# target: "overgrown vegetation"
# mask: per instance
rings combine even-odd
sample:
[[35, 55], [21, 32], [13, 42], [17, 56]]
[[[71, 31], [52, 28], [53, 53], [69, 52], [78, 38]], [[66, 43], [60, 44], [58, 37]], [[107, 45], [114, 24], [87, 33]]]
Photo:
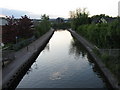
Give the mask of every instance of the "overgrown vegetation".
[[90, 22], [90, 18], [88, 17], [89, 13], [90, 12], [86, 11], [85, 7], [83, 10], [79, 8], [80, 9], [76, 9], [76, 11], [70, 11], [70, 17], [71, 23], [71, 27], [73, 30], [77, 30], [77, 28], [81, 25], [89, 24]]
[[53, 23], [52, 27], [55, 29], [67, 29], [71, 27], [69, 22], [64, 23], [66, 22], [62, 23]]
[[16, 39], [18, 39], [25, 38], [23, 39], [29, 38], [33, 36], [33, 29], [30, 27], [34, 24], [30, 21], [32, 20], [29, 18], [25, 15], [26, 16], [21, 16], [21, 18], [20, 19], [16, 19], [12, 16], [13, 17], [9, 17], [7, 18], [8, 24], [2, 27], [2, 40], [4, 44], [15, 43], [16, 43]]
[[86, 38], [98, 47], [101, 48], [106, 48], [110, 49], [115, 48], [120, 48], [120, 41], [119, 43], [120, 39], [120, 29], [119, 25], [120, 27], [120, 22], [117, 20], [113, 21], [112, 23], [108, 23], [94, 24], [83, 25], [78, 27], [77, 30], [77, 32]]
[[[72, 11], [70, 14], [71, 18], [71, 28], [77, 32], [85, 38], [91, 42], [99, 48], [102, 49], [100, 48], [109, 49], [120, 49], [120, 17], [116, 17], [114, 18], [107, 16], [103, 14], [99, 15], [96, 15], [92, 17], [88, 17], [89, 14], [88, 13], [86, 10], [87, 9], [80, 10], [82, 9], [77, 9], [76, 11]], [[117, 76], [120, 76], [120, 54], [118, 57], [114, 57], [107, 54], [108, 53], [103, 54], [99, 54], [101, 53], [97, 50], [93, 50], [102, 60], [105, 64], [107, 68], [108, 67], [113, 74], [114, 72], [114, 74], [118, 79], [120, 84], [120, 78]]]
[[116, 76], [119, 82], [120, 85], [120, 76], [119, 78], [120, 74], [120, 71], [119, 73], [120, 69], [120, 54], [118, 57], [114, 57], [109, 55], [106, 53], [105, 53], [101, 55], [102, 60], [105, 64], [107, 68], [108, 67], [112, 73]]
[[40, 24], [35, 27], [36, 32], [35, 30], [35, 35], [37, 38], [44, 34], [45, 33], [49, 30], [50, 30], [51, 26], [49, 19], [49, 16], [48, 16], [44, 14], [43, 16], [42, 14], [41, 22], [38, 23]]
[[16, 19], [12, 16], [13, 17], [9, 17], [7, 18], [8, 24], [2, 27], [2, 40], [4, 44], [3, 50], [4, 49], [9, 49], [18, 50], [28, 45], [29, 44], [37, 38], [41, 36], [49, 30], [50, 30], [51, 25], [49, 21], [49, 16], [46, 16], [45, 14], [41, 17], [41, 21], [35, 28], [32, 21], [32, 19], [28, 18], [28, 16], [27, 15], [23, 16], [22, 15], [20, 19]]

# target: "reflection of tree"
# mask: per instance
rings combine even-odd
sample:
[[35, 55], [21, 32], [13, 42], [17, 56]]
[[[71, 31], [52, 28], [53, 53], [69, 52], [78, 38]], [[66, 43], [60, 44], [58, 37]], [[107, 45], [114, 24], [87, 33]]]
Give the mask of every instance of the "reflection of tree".
[[36, 71], [38, 69], [38, 65], [35, 60], [35, 67]]
[[[103, 81], [105, 85], [104, 88], [110, 88], [111, 88], [109, 84], [108, 82], [107, 84], [107, 81], [104, 75], [101, 71], [97, 64], [95, 63], [92, 56], [88, 53], [87, 57], [90, 65], [91, 67], [92, 65], [92, 69], [97, 76], [98, 77]], [[112, 89], [110, 89], [110, 90], [111, 90]]]
[[28, 76], [31, 71], [32, 73], [33, 68], [31, 66], [30, 68], [26, 73]]
[[75, 55], [78, 59], [80, 56], [81, 54], [83, 58], [86, 54], [86, 52], [84, 48], [83, 49], [83, 45], [82, 47], [81, 45], [74, 37], [73, 40], [72, 40], [70, 45], [69, 54], [75, 54]]
[[33, 71], [36, 69], [37, 71], [38, 67], [37, 62], [35, 61], [32, 68], [32, 65], [26, 73], [28, 75]]
[[45, 50], [49, 51], [50, 49], [49, 43], [48, 43], [45, 48], [44, 50]]
[[103, 74], [97, 65], [94, 61], [92, 57], [91, 57], [89, 53], [87, 53], [87, 52], [83, 46], [78, 42], [80, 41], [77, 41], [74, 37], [73, 40], [72, 39], [69, 51], [69, 54], [74, 54], [75, 56], [75, 58], [79, 58], [80, 56], [85, 57], [85, 55], [87, 55], [88, 61], [88, 62], [90, 65], [91, 67], [92, 65], [92, 69], [97, 76], [97, 77], [101, 78], [103, 82], [105, 82], [105, 86], [109, 88], [110, 88], [109, 84], [107, 83], [106, 82], [107, 82]]

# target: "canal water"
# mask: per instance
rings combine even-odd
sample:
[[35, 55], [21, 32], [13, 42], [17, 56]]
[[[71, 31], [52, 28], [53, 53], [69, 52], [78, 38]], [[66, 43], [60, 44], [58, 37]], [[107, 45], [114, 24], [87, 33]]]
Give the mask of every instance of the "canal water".
[[55, 31], [54, 34], [47, 45], [46, 45], [45, 49], [41, 52], [36, 60], [23, 78], [18, 85], [17, 88], [107, 88], [107, 87], [99, 72], [97, 70], [96, 66], [89, 57], [89, 56], [87, 53], [77, 40], [71, 36], [70, 32], [66, 30], [57, 30], [59, 31]]

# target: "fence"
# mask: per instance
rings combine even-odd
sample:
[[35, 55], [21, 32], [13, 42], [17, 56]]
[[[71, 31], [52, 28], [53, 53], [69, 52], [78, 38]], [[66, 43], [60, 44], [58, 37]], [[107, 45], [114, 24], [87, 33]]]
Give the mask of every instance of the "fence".
[[35, 40], [36, 40], [35, 36], [34, 36], [30, 38], [17, 43], [13, 45], [13, 50], [18, 50], [24, 47], [29, 44]]
[[102, 54], [106, 54], [106, 53], [110, 56], [116, 57], [120, 56], [120, 49], [99, 49], [100, 53]]

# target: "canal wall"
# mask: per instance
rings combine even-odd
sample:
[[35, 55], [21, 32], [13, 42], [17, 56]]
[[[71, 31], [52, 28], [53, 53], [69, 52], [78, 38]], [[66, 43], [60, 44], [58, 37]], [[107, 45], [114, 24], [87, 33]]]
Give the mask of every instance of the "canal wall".
[[107, 81], [110, 85], [112, 89], [116, 90], [120, 90], [120, 86], [118, 85], [118, 81], [117, 80], [114, 76], [105, 66], [102, 62], [102, 60], [98, 57], [96, 56], [93, 50], [97, 47], [93, 45], [78, 34], [74, 31], [70, 29], [68, 30], [72, 35], [72, 36], [76, 38], [85, 48], [93, 59], [94, 61], [97, 65], [101, 71]]
[[54, 30], [51, 30], [45, 34], [35, 41], [26, 47], [15, 53], [16, 57], [15, 55], [15, 60], [8, 65], [2, 69], [2, 89], [4, 90], [15, 89], [21, 79], [29, 69], [31, 66], [33, 64], [40, 53], [45, 47], [47, 43], [48, 43], [54, 32]]

